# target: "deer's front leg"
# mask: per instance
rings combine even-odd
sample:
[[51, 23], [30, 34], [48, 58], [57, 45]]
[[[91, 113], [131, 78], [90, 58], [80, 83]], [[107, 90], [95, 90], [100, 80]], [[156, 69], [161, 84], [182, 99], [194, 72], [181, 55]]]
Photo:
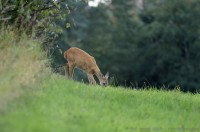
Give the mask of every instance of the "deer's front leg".
[[88, 72], [87, 76], [88, 76], [89, 83], [92, 84], [96, 85], [96, 82], [93, 76], [93, 74], [89, 74]]
[[69, 64], [69, 73], [70, 79], [73, 79], [74, 69], [75, 68], [74, 64]]

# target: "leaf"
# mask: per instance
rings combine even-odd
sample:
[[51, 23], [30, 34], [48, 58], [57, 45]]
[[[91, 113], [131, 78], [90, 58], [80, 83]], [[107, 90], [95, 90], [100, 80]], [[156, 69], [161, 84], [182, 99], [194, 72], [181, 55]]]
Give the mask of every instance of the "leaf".
[[70, 28], [71, 24], [70, 26], [70, 23], [66, 23], [66, 28]]

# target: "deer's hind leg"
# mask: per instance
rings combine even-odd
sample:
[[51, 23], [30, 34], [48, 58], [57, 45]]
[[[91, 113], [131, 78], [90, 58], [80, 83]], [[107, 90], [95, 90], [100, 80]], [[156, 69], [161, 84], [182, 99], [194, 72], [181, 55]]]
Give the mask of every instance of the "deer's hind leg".
[[87, 74], [90, 85], [91, 84], [97, 85], [96, 84], [96, 82], [93, 76], [94, 75], [89, 73]]
[[74, 71], [75, 65], [73, 64], [68, 63], [70, 64], [68, 64], [69, 68], [69, 75], [70, 79], [73, 79]]
[[67, 62], [64, 66], [65, 74], [66, 79], [69, 79], [69, 66]]

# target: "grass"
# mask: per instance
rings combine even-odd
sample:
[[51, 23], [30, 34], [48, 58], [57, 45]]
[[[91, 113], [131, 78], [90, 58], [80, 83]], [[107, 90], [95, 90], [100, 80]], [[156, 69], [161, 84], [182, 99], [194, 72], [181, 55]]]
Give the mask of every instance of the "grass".
[[8, 102], [12, 101], [21, 96], [26, 89], [29, 89], [37, 86], [49, 72], [49, 68], [45, 67], [46, 63], [44, 62], [48, 59], [46, 59], [44, 53], [42, 53], [40, 49], [39, 42], [31, 39], [26, 36], [21, 36], [19, 41], [18, 39], [13, 36], [13, 32], [9, 31], [0, 31], [0, 57], [1, 55], [0, 62], [0, 111], [4, 109], [6, 109], [7, 105]]
[[138, 90], [131, 90], [120, 88], [93, 86], [83, 84], [71, 81], [66, 81], [63, 77], [53, 76], [42, 83], [42, 85], [38, 90], [34, 90], [30, 92], [14, 104], [11, 104], [10, 109], [3, 114], [0, 119], [1, 132], [9, 132], [13, 131], [18, 132], [27, 131], [25, 132], [32, 131], [46, 132], [53, 131], [72, 131], [76, 132], [79, 131], [108, 132], [113, 131], [117, 132], [128, 131], [132, 132], [133, 131], [178, 131], [182, 130], [195, 131], [200, 131], [199, 119], [200, 115], [200, 95], [184, 94], [177, 91]]
[[38, 42], [25, 38], [16, 43], [16, 45], [12, 45], [14, 40], [8, 37], [10, 36], [9, 32], [5, 37], [0, 37], [1, 43], [0, 48], [1, 52], [0, 69], [0, 132], [53, 132], [57, 131], [84, 132], [134, 132], [178, 132], [182, 131], [187, 132], [200, 132], [200, 95], [198, 94], [183, 93], [179, 91], [168, 91], [151, 89], [147, 90], [132, 90], [119, 87], [104, 87], [89, 85], [72, 81], [66, 80], [61, 75], [49, 74], [49, 68], [45, 68], [45, 61], [38, 46], [37, 47]]

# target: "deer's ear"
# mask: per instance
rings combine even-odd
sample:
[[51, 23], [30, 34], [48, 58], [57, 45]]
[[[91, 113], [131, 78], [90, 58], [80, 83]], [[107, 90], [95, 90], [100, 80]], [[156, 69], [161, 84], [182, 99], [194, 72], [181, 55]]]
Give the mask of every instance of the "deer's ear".
[[109, 77], [109, 72], [107, 72], [105, 76], [106, 79], [110, 78]]

